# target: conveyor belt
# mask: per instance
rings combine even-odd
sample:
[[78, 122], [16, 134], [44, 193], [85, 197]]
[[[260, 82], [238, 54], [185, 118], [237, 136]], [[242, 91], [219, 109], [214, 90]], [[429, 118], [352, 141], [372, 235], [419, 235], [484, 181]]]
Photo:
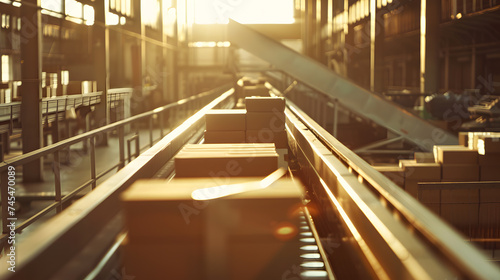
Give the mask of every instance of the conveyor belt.
[[380, 97], [356, 85], [350, 81], [339, 76], [325, 66], [314, 60], [298, 53], [278, 42], [265, 36], [250, 28], [231, 20], [228, 26], [228, 39], [232, 44], [247, 51], [272, 64], [275, 69], [280, 70], [316, 90], [337, 99], [339, 103], [353, 112], [372, 121], [425, 150], [431, 151], [434, 144], [457, 144], [459, 140], [455, 136], [434, 126]]
[[[332, 273], [338, 279], [492, 279], [500, 277], [500, 270], [489, 262], [475, 249], [463, 241], [462, 237], [407, 194], [337, 141], [293, 104], [289, 102], [286, 113], [288, 135], [293, 175], [298, 176], [307, 187], [307, 195], [310, 201], [304, 212], [303, 233], [306, 242], [313, 242], [300, 247], [305, 251], [326, 256], [323, 269], [332, 280]], [[0, 271], [0, 279], [83, 279], [88, 275], [93, 276], [85, 279], [107, 279], [127, 271], [120, 264], [110, 265], [118, 259], [116, 247], [122, 240], [123, 224], [120, 209], [119, 194], [138, 178], [151, 178], [176, 154], [179, 149], [203, 128], [204, 114], [210, 109], [231, 99], [234, 90], [229, 90], [205, 107], [116, 174], [25, 238], [25, 242], [17, 247], [18, 261], [15, 275], [5, 270]], [[299, 274], [305, 270], [301, 268], [299, 272], [282, 279], [310, 279], [308, 274]], [[320, 267], [322, 262], [306, 261], [305, 266]], [[317, 259], [318, 255], [307, 255]]]

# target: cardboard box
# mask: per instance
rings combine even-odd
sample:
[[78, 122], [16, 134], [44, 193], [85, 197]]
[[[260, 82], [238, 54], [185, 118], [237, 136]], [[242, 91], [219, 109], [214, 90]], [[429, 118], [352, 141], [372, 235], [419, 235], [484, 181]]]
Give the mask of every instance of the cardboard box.
[[[254, 182], [258, 183], [264, 177], [243, 177], [241, 178], [176, 178], [170, 181], [156, 179], [140, 180], [122, 194], [122, 199], [125, 212], [125, 219], [128, 226], [130, 241], [141, 240], [148, 237], [171, 241], [175, 236], [176, 240], [188, 240], [205, 235], [214, 222], [209, 221], [210, 215], [220, 215], [221, 224], [217, 225], [227, 233], [237, 236], [274, 236], [277, 224], [284, 222], [293, 222], [301, 205], [303, 189], [297, 182], [284, 177], [265, 189], [255, 190], [211, 200], [197, 201], [192, 198], [193, 191], [201, 190], [201, 194], [214, 195], [223, 194], [225, 190], [234, 188], [234, 184]], [[144, 226], [153, 221], [155, 226]], [[215, 189], [207, 188], [218, 187]]]
[[[436, 182], [436, 180], [430, 179], [417, 179], [419, 180], [405, 178], [404, 187], [405, 191], [414, 197], [418, 199], [418, 183], [421, 182]], [[429, 195], [425, 190], [423, 193], [423, 197], [428, 201], [430, 200], [428, 197]]]
[[414, 159], [401, 159], [403, 160], [399, 160], [399, 167], [402, 168], [407, 164], [412, 164], [416, 163], [416, 160]]
[[468, 148], [473, 150], [477, 150], [478, 148], [477, 143], [478, 145], [478, 139], [482, 137], [489, 136], [493, 136], [500, 137], [500, 133], [488, 132], [469, 132], [468, 135]]
[[285, 129], [285, 116], [284, 112], [247, 112], [246, 121], [246, 130], [256, 130], [269, 129], [273, 131], [281, 131]]
[[478, 217], [479, 208], [476, 202], [475, 204], [443, 204], [441, 207], [441, 217], [457, 229], [464, 233], [470, 232], [470, 229], [476, 229], [479, 221]]
[[442, 164], [442, 181], [445, 182], [473, 181], [479, 181], [479, 165], [459, 164]]
[[434, 145], [434, 155], [437, 163], [446, 164], [477, 164], [478, 160], [478, 154], [476, 150], [471, 150], [463, 146], [457, 145]]
[[205, 141], [204, 143], [245, 143], [245, 131], [205, 131], [204, 135]]
[[[207, 201], [197, 201], [192, 198], [193, 192], [202, 188], [216, 187], [222, 184], [240, 184], [257, 180], [253, 178], [237, 178], [225, 179], [221, 182], [212, 178], [198, 178], [196, 179], [174, 179], [168, 183], [164, 180], [141, 180], [122, 193], [125, 221], [129, 231], [129, 243], [126, 248], [125, 262], [139, 279], [156, 279], [160, 276], [166, 279], [253, 279], [264, 273], [266, 275], [281, 276], [286, 269], [298, 261], [300, 254], [299, 230], [300, 224], [299, 211], [302, 206], [303, 187], [290, 179], [283, 178], [264, 189], [250, 191]], [[231, 278], [243, 269], [245, 275], [240, 277]], [[206, 190], [208, 194], [213, 194], [215, 190]], [[256, 251], [262, 256], [256, 258]]]
[[229, 146], [225, 144], [207, 144], [205, 145], [186, 145], [175, 157], [175, 168], [177, 177], [234, 177], [257, 176], [266, 176], [274, 171], [278, 168], [278, 156], [275, 150], [270, 150], [268, 146], [258, 147], [265, 144], [240, 144], [233, 144]]
[[436, 163], [419, 163], [408, 161], [400, 161], [405, 175], [405, 180], [407, 179], [417, 181], [441, 181], [441, 166]]
[[249, 112], [284, 112], [285, 108], [285, 99], [282, 97], [246, 97], [246, 110]]
[[392, 181], [399, 186], [403, 188], [404, 188], [404, 170], [399, 166], [373, 166], [373, 168], [381, 173]]
[[184, 279], [188, 280], [211, 279], [240, 279], [244, 280], [261, 279], [281, 279], [282, 274], [301, 261], [300, 255], [304, 252], [299, 250], [302, 244], [296, 239], [291, 241], [280, 241], [258, 238], [252, 240], [248, 238], [241, 240], [232, 240], [230, 244], [226, 244], [213, 254], [205, 242], [199, 245], [192, 242], [171, 243], [153, 242], [137, 242], [124, 247], [124, 261], [123, 265], [127, 274], [135, 279]]
[[458, 136], [459, 144], [460, 145], [467, 147], [468, 147], [469, 133], [470, 132], [459, 132]]
[[500, 181], [500, 165], [481, 165], [480, 168], [480, 180], [483, 181]]
[[480, 166], [485, 165], [496, 165], [500, 167], [500, 153], [496, 154], [492, 154], [478, 155], [478, 162]]
[[414, 157], [417, 163], [435, 163], [434, 153], [430, 153], [416, 152], [414, 155]]
[[493, 154], [499, 154], [500, 152], [500, 137], [486, 136], [482, 136], [478, 138], [477, 142], [477, 146], [478, 152], [480, 155]]
[[148, 238], [143, 238], [145, 239], [132, 242], [123, 247], [123, 265], [127, 275], [137, 279], [203, 279], [205, 272], [203, 265], [203, 261], [204, 255], [199, 253], [203, 251], [203, 242], [191, 240], [185, 241], [157, 242], [159, 241]]
[[287, 136], [287, 132], [285, 130], [279, 131], [273, 131], [269, 129], [264, 129], [260, 130], [246, 130], [246, 143], [274, 143], [277, 149], [287, 148], [288, 144]]
[[240, 130], [245, 130], [246, 120], [246, 110], [238, 109], [227, 110], [225, 109], [218, 109], [214, 110], [210, 110], [205, 116], [206, 124], [206, 130], [211, 131], [217, 131]]
[[267, 97], [270, 96], [269, 91], [264, 85], [253, 85], [255, 86], [249, 85], [251, 86], [244, 86], [243, 89], [243, 95], [244, 97], [259, 96]]

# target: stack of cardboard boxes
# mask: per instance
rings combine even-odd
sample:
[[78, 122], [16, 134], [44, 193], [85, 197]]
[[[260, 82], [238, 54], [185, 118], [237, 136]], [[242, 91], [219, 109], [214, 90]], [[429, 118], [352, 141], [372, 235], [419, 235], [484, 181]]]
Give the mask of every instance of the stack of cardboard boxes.
[[472, 142], [472, 148], [477, 149], [478, 153], [478, 161], [480, 169], [480, 177], [479, 175], [481, 181], [500, 181], [500, 133], [472, 133], [469, 137], [470, 143]]
[[243, 109], [235, 109], [229, 110], [220, 109], [218, 110], [210, 110], [205, 117], [206, 122], [205, 143], [245, 143], [246, 119], [246, 111]]
[[282, 149], [287, 148], [287, 135], [285, 129], [285, 100], [281, 97], [246, 97], [246, 108], [247, 112], [246, 121], [246, 143], [274, 143], [277, 149]]
[[441, 181], [441, 167], [439, 163], [418, 162], [415, 160], [400, 160], [400, 166], [403, 170], [404, 178], [404, 189], [410, 194], [415, 197], [417, 197], [418, 191], [418, 182], [437, 182]]
[[246, 109], [218, 110], [212, 110], [206, 114], [206, 120], [205, 143], [211, 144], [218, 143], [274, 143], [276, 149], [279, 155], [279, 167], [287, 167], [287, 159], [286, 161], [288, 142], [285, 127], [285, 100], [281, 97], [254, 97], [245, 98]]
[[442, 181], [445, 182], [478, 181], [479, 179], [479, 175], [478, 154], [476, 150], [472, 150], [460, 145], [434, 145], [434, 155], [437, 163], [441, 164], [442, 168]]
[[435, 145], [432, 153], [415, 153], [414, 160], [400, 160], [399, 167], [375, 167], [381, 172], [399, 185], [404, 187], [404, 189], [415, 197], [417, 197], [418, 187], [418, 182], [463, 182], [486, 181], [500, 181], [500, 133], [492, 133], [477, 132], [473, 133], [462, 133], [458, 136], [460, 145]]
[[267, 188], [206, 201], [193, 200], [192, 195], [195, 190], [217, 187], [223, 184], [243, 184], [256, 179], [243, 177], [220, 181], [216, 178], [194, 178], [174, 179], [168, 183], [163, 180], [149, 180], [139, 181], [122, 194], [125, 222], [128, 229], [128, 241], [125, 247], [124, 264], [128, 275], [134, 276], [138, 279], [281, 279], [283, 272], [289, 270], [292, 265], [300, 262], [300, 245], [298, 232], [300, 225], [298, 213], [301, 206], [302, 191], [296, 180], [282, 179]]

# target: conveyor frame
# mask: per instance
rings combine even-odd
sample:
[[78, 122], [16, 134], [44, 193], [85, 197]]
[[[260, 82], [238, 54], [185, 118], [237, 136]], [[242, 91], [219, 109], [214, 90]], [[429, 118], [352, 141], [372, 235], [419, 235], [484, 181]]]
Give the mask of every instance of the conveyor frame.
[[[290, 147], [311, 184], [327, 195], [328, 206], [340, 215], [345, 229], [351, 234], [346, 243], [358, 253], [359, 265], [366, 269], [364, 273], [374, 279], [435, 279], [454, 278], [492, 279], [500, 275], [500, 270], [486, 261], [484, 256], [471, 246], [464, 242], [463, 238], [428, 210], [339, 142], [289, 101], [286, 113]], [[23, 243], [18, 246], [17, 254], [20, 258], [15, 275], [4, 269], [0, 272], [1, 279], [69, 279], [82, 278], [92, 271], [115, 245], [123, 229], [120, 209], [119, 194], [137, 179], [150, 177], [179, 150], [187, 137], [203, 126], [202, 119], [207, 110], [231, 96], [232, 89], [198, 112], [159, 142], [90, 193], [30, 234]]]

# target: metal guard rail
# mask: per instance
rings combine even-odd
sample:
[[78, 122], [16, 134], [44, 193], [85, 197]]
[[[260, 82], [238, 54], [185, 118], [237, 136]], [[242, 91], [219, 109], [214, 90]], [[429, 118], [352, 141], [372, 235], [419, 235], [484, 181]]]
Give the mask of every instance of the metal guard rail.
[[[1, 214], [2, 220], [2, 234], [0, 241], [6, 240], [10, 231], [8, 227], [8, 215], [9, 209], [7, 200], [9, 189], [7, 184], [8, 180], [8, 170], [9, 166], [18, 166], [26, 164], [53, 153], [54, 160], [53, 171], [55, 178], [55, 202], [46, 207], [16, 227], [15, 232], [18, 233], [47, 213], [55, 209], [59, 212], [62, 210], [62, 204], [71, 199], [82, 190], [90, 185], [95, 189], [97, 180], [116, 168], [121, 169], [125, 166], [124, 126], [140, 120], [149, 118], [150, 136], [150, 147], [153, 146], [152, 121], [154, 117], [170, 109], [174, 109], [185, 104], [189, 105], [198, 100], [211, 97], [229, 89], [229, 85], [186, 98], [170, 104], [155, 109], [105, 126], [58, 142], [49, 146], [30, 152], [0, 163], [0, 180], [1, 184], [0, 195], [2, 202]], [[71, 145], [88, 140], [90, 144], [91, 178], [68, 194], [63, 197], [61, 189], [60, 168], [59, 152], [70, 147]], [[115, 165], [99, 174], [96, 174], [95, 152], [95, 140], [100, 134], [109, 132], [118, 130], [119, 144], [119, 162]], [[163, 118], [159, 117], [160, 137], [163, 137]], [[201, 104], [192, 104], [195, 106]]]
[[[305, 130], [312, 133], [326, 151], [315, 151], [309, 160], [327, 193], [334, 201], [342, 184], [350, 188], [355, 185], [364, 185], [366, 190], [356, 195], [352, 189], [343, 193], [342, 204], [351, 199], [352, 205], [361, 206], [366, 195], [375, 194], [376, 198], [370, 205], [364, 207], [372, 207], [376, 204], [383, 205], [393, 217], [399, 217], [400, 222], [395, 226], [405, 228], [408, 233], [415, 231], [409, 236], [400, 235], [408, 242], [407, 238], [419, 240], [423, 240], [426, 246], [432, 249], [432, 253], [437, 255], [461, 277], [469, 279], [500, 279], [500, 270], [494, 264], [487, 262], [486, 257], [471, 245], [465, 242], [465, 238], [450, 227], [429, 210], [353, 152], [346, 147], [301, 110], [292, 102], [287, 99], [287, 106], [294, 116], [299, 119]], [[373, 223], [375, 227], [384, 228], [388, 230], [385, 234], [393, 235], [391, 225], [384, 224], [380, 216], [366, 217], [365, 223], [357, 224], [366, 231], [366, 221]], [[394, 248], [394, 253], [400, 252], [401, 262], [411, 262], [410, 255], [399, 248], [396, 240], [392, 239], [388, 245]], [[332, 155], [339, 164], [328, 163]], [[366, 235], [360, 237], [373, 240], [373, 236]], [[314, 149], [313, 147], [299, 147], [303, 150]], [[413, 244], [409, 242], [408, 246], [412, 249]], [[370, 244], [375, 247], [380, 244]], [[420, 260], [424, 265], [426, 260]], [[280, 92], [273, 88], [273, 92]], [[366, 208], [359, 211], [366, 212]], [[353, 215], [353, 219], [360, 219]], [[382, 234], [381, 238], [388, 238]], [[340, 170], [335, 170], [337, 165]], [[412, 269], [408, 263], [408, 269]], [[437, 271], [440, 267], [434, 267]]]
[[[98, 264], [100, 259], [106, 256], [108, 251], [114, 247], [123, 229], [123, 223], [119, 198], [120, 193], [137, 180], [141, 178], [150, 178], [175, 155], [185, 142], [204, 126], [204, 116], [209, 110], [221, 105], [232, 97], [235, 89], [230, 88], [201, 109], [129, 164], [102, 183], [97, 188], [39, 227], [34, 232], [30, 232], [24, 241], [17, 246], [16, 255], [20, 257], [16, 265], [16, 272], [12, 273], [6, 269], [1, 269], [6, 263], [0, 263], [0, 279], [84, 279]], [[184, 103], [194, 98], [189, 98], [178, 102]], [[119, 274], [124, 271], [114, 271]]]

